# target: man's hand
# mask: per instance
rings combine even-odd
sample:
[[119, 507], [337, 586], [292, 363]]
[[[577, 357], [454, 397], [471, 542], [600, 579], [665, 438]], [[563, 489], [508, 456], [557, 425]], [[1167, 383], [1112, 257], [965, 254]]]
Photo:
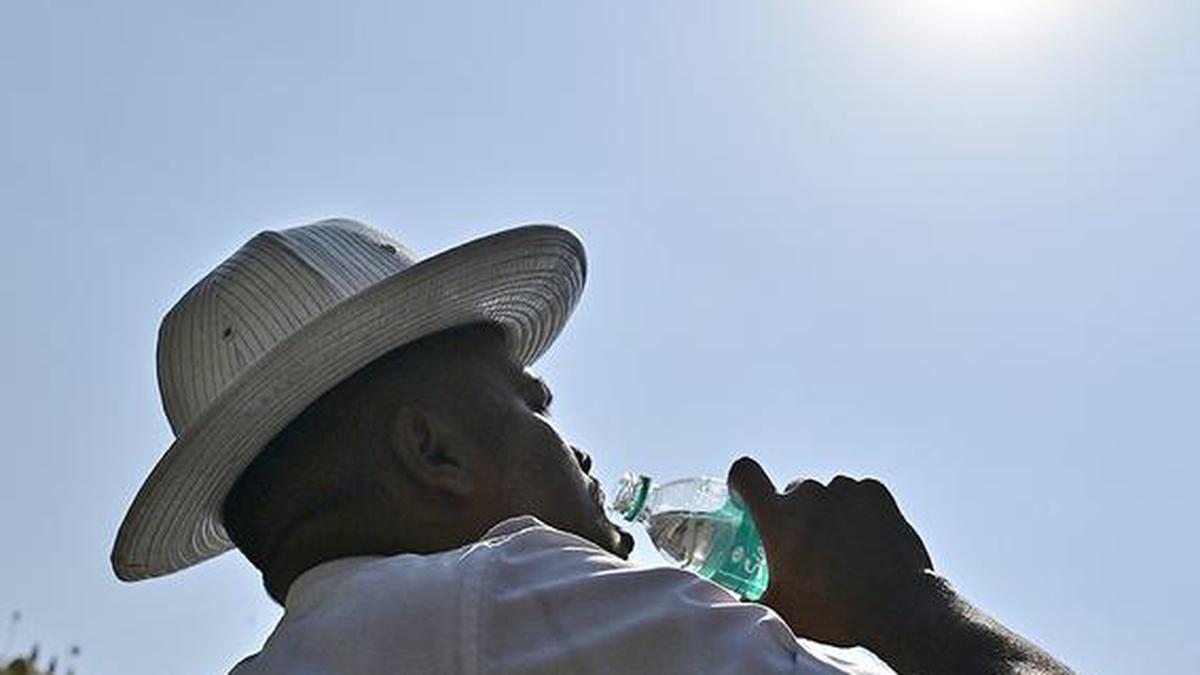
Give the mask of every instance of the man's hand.
[[957, 594], [946, 581], [933, 573], [931, 560], [919, 536], [904, 518], [887, 489], [876, 480], [853, 480], [840, 475], [826, 486], [811, 480], [791, 484], [779, 495], [761, 467], [751, 458], [741, 458], [730, 468], [729, 483], [749, 509], [763, 539], [771, 580], [762, 602], [777, 611], [798, 635], [841, 646], [865, 645], [902, 675], [1069, 675], [1071, 671], [1045, 652], [981, 612]]
[[887, 489], [875, 479], [855, 480], [840, 475], [825, 486], [811, 479], [789, 485], [780, 495], [759, 464], [750, 458], [741, 458], [730, 468], [729, 483], [748, 507], [762, 535], [770, 571], [770, 585], [762, 602], [776, 610], [797, 633], [825, 643], [844, 646], [876, 644], [882, 618], [890, 615], [922, 585], [925, 571], [933, 565], [920, 538], [903, 516]]

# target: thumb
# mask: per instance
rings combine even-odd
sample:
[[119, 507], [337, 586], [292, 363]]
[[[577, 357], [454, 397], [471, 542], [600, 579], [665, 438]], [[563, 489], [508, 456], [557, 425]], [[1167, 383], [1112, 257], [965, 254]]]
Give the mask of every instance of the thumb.
[[746, 505], [756, 523], [763, 525], [772, 518], [778, 497], [778, 494], [772, 482], [758, 462], [746, 456], [739, 459], [731, 466], [728, 476], [728, 484], [736, 494]]

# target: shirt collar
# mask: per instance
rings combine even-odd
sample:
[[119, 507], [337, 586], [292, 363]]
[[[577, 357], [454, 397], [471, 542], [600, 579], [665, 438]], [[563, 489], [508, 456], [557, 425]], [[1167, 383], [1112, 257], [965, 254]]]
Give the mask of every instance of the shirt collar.
[[[308, 569], [295, 579], [289, 588], [285, 598], [284, 608], [296, 611], [316, 589], [354, 569], [366, 563], [379, 560], [386, 556], [358, 556], [339, 558], [327, 561]], [[481, 537], [480, 541], [486, 541], [515, 534], [528, 529], [545, 526], [543, 522], [531, 515], [522, 515], [505, 519], [492, 527]]]
[[525, 530], [537, 527], [546, 527], [545, 523], [534, 516], [530, 515], [521, 515], [508, 518], [496, 524], [485, 533], [481, 539], [483, 541], [499, 537], [512, 535]]
[[354, 556], [334, 559], [324, 562], [308, 569], [295, 579], [287, 591], [284, 604], [285, 608], [294, 611], [304, 604], [314, 591], [332, 580], [340, 577], [351, 570], [357, 568], [363, 564], [382, 559], [385, 556]]

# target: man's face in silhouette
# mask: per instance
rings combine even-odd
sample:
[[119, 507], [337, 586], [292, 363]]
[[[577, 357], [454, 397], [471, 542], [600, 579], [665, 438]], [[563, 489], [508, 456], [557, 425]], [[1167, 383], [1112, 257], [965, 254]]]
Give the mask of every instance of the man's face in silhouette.
[[565, 441], [549, 418], [551, 391], [545, 382], [515, 361], [508, 353], [502, 334], [495, 330], [482, 329], [465, 331], [446, 341], [436, 341], [428, 356], [437, 362], [434, 385], [436, 405], [462, 434], [466, 443], [478, 443], [478, 451], [466, 455], [475, 457], [474, 492], [471, 498], [480, 520], [497, 522], [511, 516], [531, 514], [553, 526], [579, 535], [624, 558], [632, 548], [632, 538], [609, 521], [605, 515], [599, 484], [590, 474], [591, 456]]

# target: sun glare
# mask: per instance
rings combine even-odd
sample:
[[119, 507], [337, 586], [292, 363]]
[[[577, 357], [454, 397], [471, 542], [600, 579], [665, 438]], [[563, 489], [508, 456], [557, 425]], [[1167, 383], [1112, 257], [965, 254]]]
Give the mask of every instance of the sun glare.
[[1033, 33], [1040, 33], [1054, 23], [1063, 8], [1065, 0], [905, 0], [903, 4], [912, 22], [939, 37], [960, 41], [973, 41], [988, 42], [1018, 38]]

